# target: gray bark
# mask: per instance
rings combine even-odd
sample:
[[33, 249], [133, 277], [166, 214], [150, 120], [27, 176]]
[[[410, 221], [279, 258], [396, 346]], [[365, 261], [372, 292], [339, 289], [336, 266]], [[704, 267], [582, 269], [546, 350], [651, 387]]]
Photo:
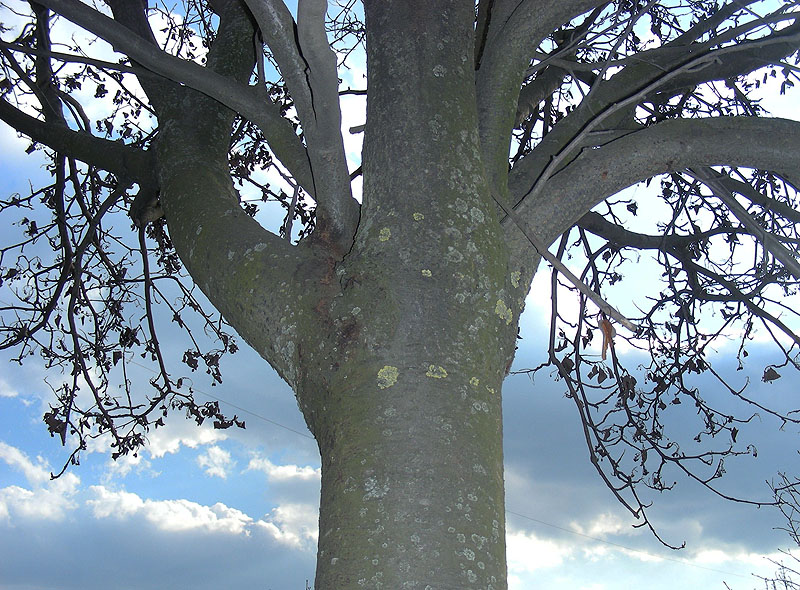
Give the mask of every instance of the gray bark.
[[[377, 90], [370, 96], [365, 143], [363, 205], [358, 230], [346, 255], [316, 239], [295, 248], [264, 231], [238, 208], [224, 159], [230, 115], [219, 103], [190, 90], [163, 122], [158, 154], [162, 200], [174, 243], [197, 284], [244, 338], [292, 385], [307, 422], [319, 444], [323, 467], [316, 588], [506, 588], [501, 408], [500, 388], [513, 356], [516, 327], [527, 287], [514, 273], [481, 163], [471, 61], [462, 59], [473, 49], [471, 7], [444, 1], [436, 12], [428, 4], [366, 3], [367, 19], [376, 36], [369, 39], [369, 73]], [[218, 44], [208, 62], [213, 66], [215, 55], [231, 52]]]

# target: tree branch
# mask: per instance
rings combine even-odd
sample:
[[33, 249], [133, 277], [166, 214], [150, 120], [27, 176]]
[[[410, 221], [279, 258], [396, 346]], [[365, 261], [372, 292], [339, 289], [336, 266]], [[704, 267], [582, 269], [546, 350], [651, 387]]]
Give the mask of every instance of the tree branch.
[[619, 247], [628, 247], [643, 250], [658, 250], [667, 251], [671, 249], [683, 249], [717, 235], [724, 234], [736, 234], [747, 233], [742, 230], [731, 227], [719, 227], [715, 229], [694, 234], [684, 235], [671, 234], [667, 235], [657, 235], [645, 234], [629, 230], [608, 220], [598, 213], [591, 211], [581, 217], [578, 221], [577, 226]]
[[753, 219], [747, 211], [736, 199], [732, 192], [726, 188], [712, 169], [700, 168], [690, 170], [686, 173], [710, 188], [717, 197], [725, 204], [748, 231], [760, 241], [764, 248], [783, 264], [789, 273], [800, 281], [800, 265], [793, 253], [788, 250]]
[[[129, 29], [153, 47], [159, 48], [147, 18], [147, 2], [127, 0], [105, 0], [111, 8], [115, 20]], [[159, 76], [152, 76], [142, 75], [137, 76], [142, 87], [153, 105], [157, 109], [176, 100], [176, 86], [172, 80], [166, 80]], [[134, 62], [138, 66], [142, 65]]]
[[566, 267], [559, 258], [550, 253], [546, 245], [540, 242], [524, 221], [510, 208], [505, 207], [500, 200], [493, 195], [495, 201], [499, 207], [513, 222], [523, 234], [539, 255], [546, 259], [557, 271], [563, 275], [585, 296], [591, 301], [604, 313], [624, 326], [634, 334], [638, 333], [638, 327], [602, 298], [598, 293], [594, 291]]
[[29, 137], [34, 141], [71, 156], [88, 164], [133, 180], [140, 184], [152, 185], [154, 181], [153, 170], [153, 157], [147, 152], [128, 146], [121, 142], [95, 137], [86, 133], [71, 130], [66, 126], [43, 122], [27, 114], [13, 106], [5, 100], [0, 99], [0, 119], [17, 131]]
[[279, 106], [270, 100], [265, 100], [263, 94], [255, 88], [243, 85], [192, 62], [186, 61], [162, 51], [134, 33], [129, 29], [77, 0], [42, 0], [40, 3], [52, 9], [79, 26], [107, 41], [118, 51], [126, 55], [151, 71], [175, 82], [184, 84], [209, 96], [258, 125], [276, 156], [293, 175], [308, 193], [313, 195], [313, 182], [305, 148], [288, 121], [281, 116]]
[[352, 199], [349, 176], [341, 132], [341, 116], [339, 102], [336, 57], [329, 45], [324, 28], [324, 21], [327, 4], [324, 0], [301, 0], [298, 4], [298, 19], [297, 26], [283, 0], [246, 0], [276, 61], [294, 101], [307, 143], [315, 197], [317, 202], [317, 231], [324, 241], [336, 243], [342, 251], [349, 248], [358, 218], [358, 204]]
[[[544, 182], [558, 167], [585, 147], [600, 145], [612, 134], [618, 131], [624, 133], [637, 127], [632, 118], [635, 106], [661, 93], [661, 100], [687, 86], [750, 72], [764, 63], [760, 56], [768, 55], [772, 57], [793, 53], [800, 44], [800, 20], [794, 24], [764, 38], [725, 46], [715, 50], [710, 49], [722, 41], [735, 39], [736, 34], [728, 32], [725, 39], [717, 37], [707, 43], [689, 46], [669, 44], [661, 48], [639, 54], [640, 63], [630, 65], [610, 79], [600, 82], [578, 108], [561, 120], [530, 154], [519, 160], [510, 174], [509, 185], [515, 202], [525, 197], [535, 199]], [[749, 23], [736, 29], [738, 34], [748, 30], [757, 24]], [[793, 17], [789, 15], [779, 15], [784, 21]]]
[[[800, 123], [783, 119], [743, 117], [668, 120], [628, 134], [591, 149], [583, 150], [571, 161], [549, 178], [545, 184], [548, 199], [523, 200], [516, 210], [545, 244], [549, 244], [570, 227], [583, 215], [601, 201], [627, 187], [662, 173], [700, 166], [723, 165], [750, 167], [777, 172], [795, 186], [800, 186]], [[512, 176], [511, 193], [516, 196], [523, 194], [528, 186]], [[522, 247], [518, 236], [514, 248]], [[511, 227], [511, 220], [504, 222], [507, 227]]]
[[531, 56], [539, 42], [559, 26], [589, 9], [605, 3], [601, 0], [579, 0], [539, 2], [531, 0], [495, 0], [488, 9], [488, 27], [479, 62], [476, 66], [476, 88], [481, 145], [490, 183], [501, 196], [505, 195], [507, 163], [510, 136], [516, 119], [517, 101], [525, 72], [529, 64]]

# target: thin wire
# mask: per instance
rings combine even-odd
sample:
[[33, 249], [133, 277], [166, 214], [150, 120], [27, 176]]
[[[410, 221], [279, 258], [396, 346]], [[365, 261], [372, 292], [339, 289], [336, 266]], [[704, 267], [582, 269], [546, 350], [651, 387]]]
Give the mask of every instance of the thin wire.
[[[236, 405], [228, 401], [215, 396], [195, 387], [192, 387], [192, 391], [203, 395], [211, 399], [228, 405], [241, 412], [245, 413], [268, 423], [306, 438], [314, 440], [313, 436], [307, 433], [302, 432], [275, 421], [249, 410]], [[157, 372], [152, 369], [133, 360], [129, 360], [128, 363], [149, 371], [155, 373]]]

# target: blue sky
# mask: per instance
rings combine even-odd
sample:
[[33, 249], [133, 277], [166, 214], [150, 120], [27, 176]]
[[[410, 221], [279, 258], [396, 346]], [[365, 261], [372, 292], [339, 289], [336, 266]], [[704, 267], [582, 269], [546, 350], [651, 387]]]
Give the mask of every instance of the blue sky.
[[[48, 473], [64, 459], [56, 440], [47, 435], [40, 418], [48, 397], [40, 370], [28, 363], [22, 369], [3, 364], [0, 388], [0, 553], [0, 588], [203, 588], [234, 587], [300, 589], [313, 575], [319, 460], [289, 390], [251, 350], [243, 350], [227, 365], [222, 386], [198, 388], [247, 410], [247, 430], [216, 431], [199, 428], [177, 416], [154, 434], [138, 461], [111, 462], [105, 450], [84, 454], [80, 465], [52, 483]], [[781, 523], [773, 511], [726, 503], [683, 481], [673, 493], [654, 498], [653, 515], [658, 528], [670, 541], [687, 541], [688, 549], [675, 553], [661, 547], [619, 507], [591, 469], [581, 442], [576, 413], [558, 385], [542, 374], [534, 385], [524, 376], [510, 377], [505, 386], [505, 432], [509, 562], [512, 587], [545, 589], [637, 587], [646, 583], [649, 588], [699, 587], [749, 589], [757, 586], [750, 572], [772, 570], [761, 556], [788, 544], [785, 535], [770, 528]], [[760, 456], [729, 466], [728, 489], [766, 495], [765, 481], [780, 467], [797, 473], [797, 461], [792, 451], [797, 432], [778, 433], [774, 424], [765, 424], [755, 434]], [[520, 367], [534, 363], [543, 343], [526, 337], [517, 360]], [[526, 333], [535, 333], [542, 324], [534, 317], [524, 318]], [[772, 394], [790, 394], [789, 388], [778, 389], [778, 383], [768, 386], [754, 382], [755, 389], [770, 387]], [[261, 419], [256, 415], [278, 422], [286, 429]]]
[[[138, 457], [112, 462], [107, 448], [92, 448], [61, 478], [52, 482], [48, 475], [62, 465], [66, 454], [41, 422], [51, 394], [43, 379], [58, 380], [60, 375], [46, 373], [34, 358], [21, 367], [0, 355], [0, 556], [0, 589], [85, 589], [238, 588], [304, 590], [307, 579], [313, 581], [320, 459], [290, 390], [252, 350], [245, 348], [225, 362], [223, 383], [215, 388], [201, 375], [195, 378], [196, 391], [235, 405], [222, 407], [247, 419], [246, 430], [214, 431], [172, 414], [165, 428], [151, 432], [148, 446]], [[645, 586], [653, 590], [681, 587], [746, 590], [762, 586], [752, 573], [770, 574], [774, 568], [764, 557], [789, 544], [776, 511], [726, 502], [685, 480], [671, 493], [653, 496], [652, 519], [667, 540], [688, 545], [677, 553], [660, 546], [647, 530], [633, 528], [634, 520], [619, 506], [590, 466], [573, 403], [564, 397], [564, 386], [542, 372], [533, 383], [525, 375], [510, 376], [504, 387], [506, 475], [510, 585], [515, 589], [554, 590], [560, 589], [597, 590]], [[757, 444], [760, 456], [727, 463], [726, 490], [768, 499], [765, 481], [781, 470], [800, 474], [796, 428], [780, 432], [776, 423], [765, 418], [742, 428], [741, 437]], [[547, 335], [549, 296], [541, 276], [529, 296], [515, 368], [531, 367], [542, 361]], [[0, 193], [26, 190], [28, 178], [42, 174], [40, 160], [22, 153], [27, 144], [0, 125]], [[770, 357], [767, 348], [750, 347], [751, 394], [761, 399], [781, 399], [797, 394], [789, 378], [766, 385], [759, 378]], [[719, 348], [716, 368], [742, 381], [748, 372], [737, 372], [731, 349]], [[360, 123], [359, 115], [346, 112], [343, 128]], [[357, 152], [359, 137], [347, 137], [349, 152]], [[147, 369], [137, 367], [139, 380], [148, 378]], [[624, 361], [633, 367], [638, 360], [630, 355]], [[648, 206], [643, 195], [640, 210]]]

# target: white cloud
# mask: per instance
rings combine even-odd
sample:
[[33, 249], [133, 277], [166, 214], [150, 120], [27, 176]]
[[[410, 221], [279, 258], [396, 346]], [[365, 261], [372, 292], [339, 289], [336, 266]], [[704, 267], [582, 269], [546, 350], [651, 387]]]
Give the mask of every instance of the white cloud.
[[552, 568], [560, 565], [573, 554], [573, 549], [557, 541], [543, 539], [532, 533], [518, 532], [509, 528], [506, 535], [508, 568], [509, 573], [518, 576], [530, 573], [538, 569]]
[[99, 485], [89, 487], [96, 499], [87, 501], [87, 505], [91, 507], [96, 518], [107, 518], [126, 519], [134, 517], [142, 517], [159, 529], [165, 531], [177, 531], [198, 530], [215, 533], [242, 534], [249, 535], [248, 527], [252, 524], [253, 519], [241, 511], [218, 502], [212, 506], [205, 506], [185, 499], [169, 500], [157, 500], [143, 499], [136, 494], [125, 491], [115, 491]]
[[29, 459], [27, 455], [17, 448], [0, 441], [0, 458], [12, 467], [22, 472], [29, 483], [39, 486], [43, 485], [50, 479], [48, 467], [46, 461], [41, 457], [37, 457], [37, 463], [35, 464]]
[[264, 520], [260, 520], [256, 524], [261, 527], [274, 537], [277, 541], [294, 548], [303, 549], [313, 549], [316, 545], [318, 534], [318, 512], [317, 507], [311, 504], [299, 504], [287, 503], [276, 507]]
[[180, 450], [181, 445], [191, 448], [196, 448], [202, 445], [214, 444], [229, 437], [221, 430], [205, 426], [199, 427], [193, 422], [186, 420], [177, 420], [164, 427], [153, 431], [149, 434], [147, 448], [152, 458], [159, 458], [168, 453], [175, 454]]
[[6, 380], [0, 378], [0, 397], [10, 398], [15, 397], [19, 395], [18, 391], [11, 386]]
[[35, 463], [24, 453], [17, 448], [0, 441], [0, 459], [23, 474], [32, 489], [14, 485], [0, 489], [0, 517], [9, 518], [13, 515], [34, 519], [53, 520], [62, 520], [67, 512], [76, 508], [74, 497], [78, 490], [80, 479], [69, 471], [56, 480], [50, 480], [50, 467], [44, 459], [38, 456]]
[[[151, 462], [145, 459], [140, 452], [135, 455], [129, 454], [118, 457], [116, 460], [109, 458], [106, 464], [106, 469], [102, 480], [109, 481], [115, 477], [119, 477], [123, 478], [133, 471], [140, 473], [149, 471], [151, 475], [155, 476], [159, 473], [152, 470], [152, 466]], [[96, 449], [104, 453], [108, 448], [107, 444], [100, 448]]]
[[206, 474], [210, 476], [214, 476], [226, 479], [229, 471], [235, 464], [231, 457], [230, 453], [226, 451], [218, 446], [214, 445], [208, 449], [205, 453], [197, 457], [197, 462], [200, 467], [205, 469]]
[[597, 516], [593, 519], [585, 526], [576, 521], [572, 522], [570, 525], [575, 532], [592, 537], [602, 537], [612, 534], [616, 535], [635, 534], [639, 531], [632, 528], [629, 520], [613, 514], [608, 511]]
[[247, 470], [263, 471], [271, 481], [278, 481], [301, 480], [306, 481], [319, 480], [321, 476], [321, 469], [308, 466], [301, 467], [293, 464], [283, 465], [276, 465], [266, 458], [252, 457], [248, 465]]

